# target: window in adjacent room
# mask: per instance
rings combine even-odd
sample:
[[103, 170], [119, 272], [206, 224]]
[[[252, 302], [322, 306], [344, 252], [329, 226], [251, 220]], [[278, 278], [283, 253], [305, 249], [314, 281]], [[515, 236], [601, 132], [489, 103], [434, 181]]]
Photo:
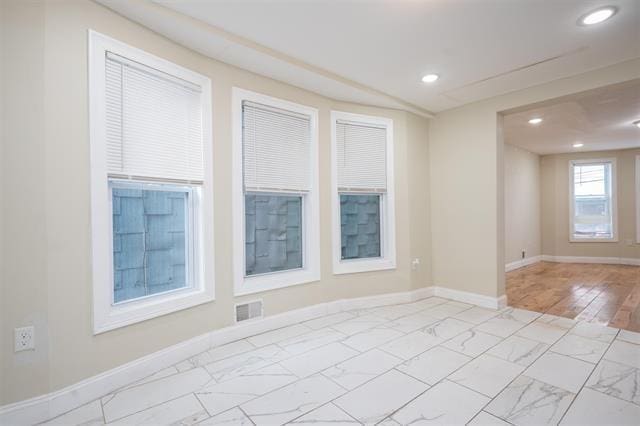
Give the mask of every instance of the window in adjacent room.
[[588, 160], [571, 160], [570, 165], [570, 223], [571, 241], [577, 242], [582, 241], [615, 241], [617, 237], [615, 186], [615, 159], [597, 160]]
[[210, 80], [206, 77], [94, 32], [90, 32], [91, 177], [94, 301], [94, 332], [101, 332], [213, 300], [212, 191], [210, 107]]
[[235, 121], [234, 157], [235, 177], [234, 193], [236, 246], [234, 251], [236, 294], [248, 294], [286, 286], [305, 283], [319, 279], [319, 237], [317, 179], [317, 113], [314, 109], [239, 89], [234, 89]]
[[334, 273], [360, 272], [395, 268], [395, 233], [393, 191], [393, 122], [387, 119], [340, 112], [332, 112], [333, 135], [332, 139], [333, 165], [333, 219]]

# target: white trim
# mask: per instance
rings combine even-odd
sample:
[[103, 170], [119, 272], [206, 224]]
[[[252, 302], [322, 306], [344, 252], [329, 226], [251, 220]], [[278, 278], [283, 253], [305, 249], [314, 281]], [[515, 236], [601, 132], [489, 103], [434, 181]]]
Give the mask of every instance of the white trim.
[[540, 262], [542, 259], [542, 255], [537, 255], [539, 256], [535, 256], [523, 259], [508, 263], [505, 266], [505, 272], [507, 272], [527, 266], [533, 264]]
[[[387, 118], [336, 111], [331, 111], [331, 176], [332, 242], [333, 274], [343, 274], [396, 269], [395, 205], [393, 120]], [[386, 174], [387, 178], [386, 193], [381, 195], [381, 258], [356, 259], [343, 261], [341, 257], [341, 235], [340, 202], [338, 187], [337, 150], [336, 124], [338, 120], [386, 127]]]
[[[194, 306], [214, 300], [214, 290], [213, 200], [212, 137], [211, 83], [209, 78], [96, 32], [88, 30], [88, 49], [90, 129], [91, 220], [92, 242], [93, 328], [94, 335], [100, 333]], [[199, 241], [198, 253], [199, 279], [190, 290], [172, 292], [121, 305], [112, 305], [112, 257], [111, 214], [106, 160], [105, 85], [105, 55], [107, 50], [195, 84], [202, 88], [204, 169], [204, 181], [201, 187], [201, 208], [199, 212], [202, 229]]]
[[211, 348], [269, 331], [334, 313], [350, 310], [413, 302], [435, 295], [492, 309], [498, 309], [506, 306], [506, 295], [497, 298], [440, 287], [425, 287], [414, 290], [327, 302], [271, 316], [230, 326], [207, 333], [166, 348], [56, 391], [37, 397], [0, 407], [0, 424], [35, 424], [60, 415], [92, 401], [131, 383], [144, 378], [162, 369], [203, 352]]
[[636, 243], [640, 245], [640, 155], [636, 155], [636, 166], [635, 170], [636, 182], [635, 188], [636, 208]]
[[580, 263], [603, 264], [635, 265], [640, 266], [640, 259], [613, 257], [597, 257], [575, 256], [564, 256], [542, 255], [542, 261], [562, 263]]
[[[234, 295], [238, 296], [257, 293], [290, 286], [304, 284], [320, 280], [320, 230], [319, 210], [318, 121], [318, 109], [275, 98], [235, 87], [232, 88], [232, 172], [233, 244], [233, 261]], [[304, 196], [303, 211], [303, 268], [299, 269], [245, 277], [244, 210], [243, 169], [242, 126], [242, 103], [246, 100], [308, 115], [311, 119], [311, 190]]]
[[[618, 226], [617, 203], [617, 163], [616, 158], [591, 158], [587, 159], [575, 159], [569, 160], [569, 242], [618, 242]], [[611, 191], [610, 197], [611, 203], [612, 227], [612, 236], [609, 238], [576, 238], [574, 235], [574, 192], [575, 188], [574, 181], [574, 165], [585, 164], [600, 164], [603, 163], [611, 163], [611, 183], [610, 181]]]

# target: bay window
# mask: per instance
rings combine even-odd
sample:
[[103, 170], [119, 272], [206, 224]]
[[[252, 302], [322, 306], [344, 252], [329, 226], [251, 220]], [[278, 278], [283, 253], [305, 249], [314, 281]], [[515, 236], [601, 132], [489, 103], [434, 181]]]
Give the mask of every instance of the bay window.
[[212, 167], [210, 80], [206, 77], [95, 32], [90, 32], [90, 129], [93, 282], [94, 288], [94, 332], [98, 333], [213, 300]]
[[332, 112], [333, 228], [333, 269], [336, 274], [390, 269], [395, 267], [395, 237], [393, 171], [393, 123], [388, 119], [341, 112]]

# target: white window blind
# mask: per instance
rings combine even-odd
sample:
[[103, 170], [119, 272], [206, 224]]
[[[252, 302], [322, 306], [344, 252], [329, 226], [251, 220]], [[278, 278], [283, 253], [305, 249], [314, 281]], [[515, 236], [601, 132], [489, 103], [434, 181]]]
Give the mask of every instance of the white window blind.
[[106, 116], [107, 166], [109, 175], [132, 176], [190, 181], [203, 181], [203, 138], [201, 88], [191, 83], [108, 52], [106, 56]]
[[364, 191], [385, 192], [387, 183], [386, 162], [386, 145], [387, 133], [386, 128], [373, 125], [338, 121], [336, 125], [337, 159], [338, 187], [339, 191]]
[[306, 115], [260, 104], [244, 101], [242, 105], [244, 185], [246, 190], [262, 191], [275, 190], [307, 191], [311, 189], [310, 173], [311, 159], [311, 118]]

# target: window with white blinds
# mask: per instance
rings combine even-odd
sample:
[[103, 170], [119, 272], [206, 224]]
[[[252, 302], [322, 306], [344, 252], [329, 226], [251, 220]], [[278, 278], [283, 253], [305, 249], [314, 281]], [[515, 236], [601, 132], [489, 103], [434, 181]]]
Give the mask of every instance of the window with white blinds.
[[203, 182], [203, 131], [202, 90], [199, 86], [107, 51], [105, 65], [106, 91], [106, 141], [108, 173], [113, 176], [129, 176]]
[[303, 114], [243, 100], [242, 107], [243, 167], [244, 179], [244, 186], [246, 191], [275, 191], [282, 190], [307, 192], [311, 189], [310, 169], [311, 161], [311, 117]]
[[338, 191], [384, 192], [387, 190], [387, 176], [386, 159], [387, 131], [386, 127], [378, 126], [371, 124], [363, 124], [344, 121], [337, 121], [336, 126], [336, 142]]

